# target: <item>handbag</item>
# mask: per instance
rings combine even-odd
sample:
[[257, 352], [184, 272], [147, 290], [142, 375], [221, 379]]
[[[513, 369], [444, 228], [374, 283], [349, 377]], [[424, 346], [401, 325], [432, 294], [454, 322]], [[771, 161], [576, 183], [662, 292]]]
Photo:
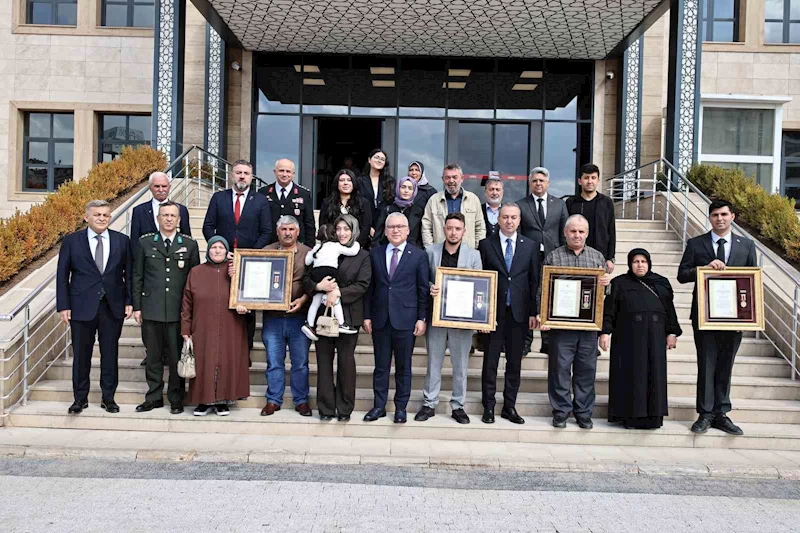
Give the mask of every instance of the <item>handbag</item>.
[[316, 332], [317, 335], [332, 338], [339, 337], [339, 324], [337, 319], [333, 315], [333, 307], [326, 307], [325, 312], [317, 319]]
[[194, 379], [196, 376], [196, 361], [193, 349], [193, 343], [191, 339], [184, 342], [181, 355], [181, 358], [178, 363], [177, 368], [178, 375], [182, 378], [187, 379]]

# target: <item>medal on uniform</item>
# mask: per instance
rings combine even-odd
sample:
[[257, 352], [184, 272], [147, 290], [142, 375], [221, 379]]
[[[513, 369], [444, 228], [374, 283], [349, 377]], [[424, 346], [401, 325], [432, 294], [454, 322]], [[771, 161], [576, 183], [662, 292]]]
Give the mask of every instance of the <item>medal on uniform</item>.
[[280, 274], [279, 272], [275, 272], [273, 278], [273, 288], [279, 288], [280, 284]]
[[185, 262], [183, 260], [179, 260], [178, 263], [178, 267], [182, 269], [184, 266]]
[[477, 292], [476, 295], [476, 308], [478, 309], [482, 309], [483, 307], [483, 292]]
[[745, 290], [740, 290], [740, 307], [745, 308], [747, 307], [747, 291]]

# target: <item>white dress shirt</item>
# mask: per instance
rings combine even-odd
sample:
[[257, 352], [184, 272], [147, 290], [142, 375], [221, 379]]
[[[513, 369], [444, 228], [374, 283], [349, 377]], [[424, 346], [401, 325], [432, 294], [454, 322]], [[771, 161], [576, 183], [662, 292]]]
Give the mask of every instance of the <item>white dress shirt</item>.
[[166, 241], [166, 239], [169, 239], [171, 244], [175, 244], [175, 240], [177, 236], [177, 231], [175, 231], [171, 234], [170, 235], [166, 235], [162, 232], [160, 232], [160, 233], [162, 240]]
[[727, 264], [730, 256], [732, 234], [733, 233], [729, 231], [726, 235], [720, 236], [713, 232], [712, 233], [712, 238], [713, 248], [715, 256], [717, 255], [718, 251], [718, 244], [719, 239], [725, 239], [724, 250], [725, 263]]
[[[244, 209], [245, 203], [250, 189], [246, 189], [246, 190], [242, 192], [242, 196], [239, 197], [240, 201], [240, 216]], [[234, 214], [236, 211], [236, 203], [238, 190], [234, 187], [230, 190], [232, 190], [232, 207]]]
[[[110, 253], [110, 237], [109, 232], [106, 228], [103, 233], [99, 234], [103, 242], [103, 271], [105, 271]], [[99, 235], [90, 228], [87, 228], [87, 235], [92, 258], [96, 260], [96, 249], [98, 241], [95, 237]]]
[[278, 199], [280, 200], [285, 191], [286, 198], [290, 194], [290, 190], [291, 191], [294, 184], [291, 182], [285, 187], [281, 186], [277, 181], [276, 184], [276, 191]]
[[[395, 246], [389, 243], [386, 248], [386, 259], [387, 273], [389, 273], [391, 269], [391, 260]], [[395, 248], [399, 249], [397, 260], [398, 258], [398, 266], [401, 259], [407, 244], [407, 242], [404, 242]]]
[[507, 239], [511, 239], [512, 253], [512, 258], [515, 252], [516, 248], [517, 231], [508, 237], [501, 231], [499, 235], [501, 242], [501, 246], [503, 254], [503, 258], [505, 258], [506, 251], [507, 245], [508, 247]]
[[162, 202], [160, 202], [154, 198], [151, 201], [153, 216], [156, 228], [159, 229], [158, 215], [159, 209], [160, 206]]

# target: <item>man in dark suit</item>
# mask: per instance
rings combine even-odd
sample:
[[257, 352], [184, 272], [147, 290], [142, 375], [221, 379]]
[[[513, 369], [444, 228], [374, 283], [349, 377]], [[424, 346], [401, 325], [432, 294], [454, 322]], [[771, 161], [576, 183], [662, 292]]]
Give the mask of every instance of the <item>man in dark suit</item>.
[[107, 201], [93, 200], [86, 205], [84, 218], [89, 228], [69, 235], [63, 239], [58, 259], [57, 274], [57, 310], [63, 322], [70, 324], [74, 357], [72, 374], [74, 401], [67, 412], [79, 415], [88, 405], [91, 364], [95, 335], [99, 333], [102, 402], [101, 407], [110, 413], [119, 413], [119, 407], [114, 400], [118, 379], [118, 344], [124, 319], [131, 317], [131, 276], [132, 262], [129, 239], [124, 234], [108, 229], [111, 218], [111, 209]]
[[[549, 186], [549, 171], [543, 167], [536, 167], [531, 170], [529, 181], [531, 193], [517, 202], [520, 207], [521, 213], [520, 231], [525, 236], [536, 242], [541, 266], [548, 254], [554, 249], [566, 243], [563, 231], [569, 215], [564, 201], [547, 193]], [[526, 355], [530, 350], [533, 338], [533, 331], [529, 331], [526, 338], [523, 354]], [[548, 350], [548, 332], [541, 332], [542, 343], [541, 352], [546, 354]]]
[[300, 224], [300, 232], [298, 241], [309, 247], [314, 247], [316, 232], [311, 195], [309, 190], [293, 182], [295, 174], [295, 165], [290, 159], [281, 159], [276, 162], [273, 172], [277, 180], [257, 191], [267, 198], [270, 207], [272, 235], [270, 239], [270, 243], [278, 242], [278, 237], [276, 229], [277, 223], [281, 216], [288, 215], [294, 217]]
[[[215, 193], [210, 200], [203, 226], [203, 234], [206, 240], [215, 235], [221, 235], [234, 248], [262, 249], [269, 243], [274, 230], [270, 208], [265, 196], [250, 189], [253, 176], [251, 163], [245, 160], [238, 160], [233, 163], [233, 188]], [[255, 313], [251, 312], [246, 315], [248, 330], [248, 349], [252, 350], [255, 331]]]
[[429, 288], [429, 271], [427, 255], [424, 251], [408, 244], [409, 226], [407, 218], [402, 213], [391, 213], [386, 220], [385, 233], [389, 243], [373, 248], [370, 253], [372, 268], [372, 278], [365, 300], [363, 330], [372, 334], [375, 357], [375, 366], [373, 378], [374, 396], [374, 407], [365, 415], [364, 420], [369, 422], [385, 416], [392, 357], [394, 352], [396, 386], [394, 423], [403, 423], [407, 421], [406, 407], [411, 393], [411, 372], [412, 356], [415, 338], [425, 334]]
[[534, 241], [519, 234], [520, 210], [518, 204], [506, 203], [500, 209], [498, 234], [481, 240], [479, 249], [484, 270], [493, 270], [498, 272], [497, 294], [496, 329], [489, 334], [488, 348], [484, 354], [482, 373], [482, 401], [484, 410], [482, 420], [485, 424], [494, 423], [494, 415], [497, 372], [501, 349], [505, 345], [506, 362], [503, 401], [501, 416], [516, 424], [524, 424], [524, 419], [516, 412], [515, 405], [520, 382], [521, 359], [526, 331], [536, 328], [535, 311], [531, 306], [539, 284], [539, 268], [538, 253]]
[[[150, 202], [136, 206], [133, 210], [130, 231], [130, 241], [134, 258], [141, 235], [149, 233], [155, 233], [159, 231], [157, 219], [158, 215], [158, 206], [167, 200], [172, 185], [167, 175], [162, 172], [153, 172], [149, 178], [149, 188], [153, 197]], [[178, 231], [183, 234], [191, 236], [190, 217], [188, 210], [184, 205], [178, 204], [181, 222]], [[147, 359], [146, 354], [140, 365], [145, 367]]]
[[484, 188], [485, 203], [481, 204], [481, 208], [483, 213], [486, 229], [486, 238], [490, 237], [496, 234], [498, 230], [498, 222], [499, 210], [502, 203], [504, 192], [503, 181], [493, 176], [486, 181]]
[[[696, 433], [705, 433], [710, 426], [733, 435], [743, 435], [742, 430], [731, 421], [726, 414], [731, 410], [730, 389], [734, 359], [742, 339], [742, 332], [699, 330], [697, 320], [697, 291], [695, 285], [691, 313], [698, 367], [696, 409], [699, 414], [698, 420], [692, 425], [691, 430]], [[707, 267], [717, 270], [723, 270], [727, 267], [757, 267], [757, 259], [754, 241], [731, 234], [731, 224], [735, 217], [730, 203], [718, 199], [709, 205], [709, 217], [712, 227], [712, 231], [688, 240], [679, 268], [677, 278], [680, 283], [696, 282], [696, 267]]]

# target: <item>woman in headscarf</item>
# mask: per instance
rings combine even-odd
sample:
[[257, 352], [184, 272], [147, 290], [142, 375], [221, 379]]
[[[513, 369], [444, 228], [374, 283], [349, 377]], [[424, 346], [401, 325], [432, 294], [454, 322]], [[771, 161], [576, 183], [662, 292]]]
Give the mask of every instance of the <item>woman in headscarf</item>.
[[609, 422], [621, 423], [628, 429], [654, 429], [662, 426], [664, 416], [668, 416], [667, 377], [667, 350], [676, 348], [677, 338], [682, 333], [673, 303], [673, 291], [668, 279], [651, 271], [652, 265], [649, 252], [638, 247], [628, 253], [629, 272], [625, 275], [619, 276], [612, 281], [610, 294], [605, 301], [603, 330], [599, 339], [600, 347], [604, 350], [611, 348], [608, 417]]
[[385, 222], [389, 214], [397, 212], [404, 214], [409, 221], [409, 235], [406, 241], [421, 249], [421, 221], [425, 207], [414, 201], [418, 194], [417, 181], [409, 176], [397, 180], [394, 201], [382, 209], [377, 223], [375, 227], [375, 234], [373, 240], [374, 245], [386, 244], [388, 240], [385, 235]]
[[420, 204], [424, 212], [424, 209], [430, 197], [434, 195], [437, 191], [437, 189], [430, 185], [427, 177], [425, 174], [425, 166], [419, 161], [413, 161], [408, 168], [408, 175], [417, 181], [417, 195], [414, 203]]
[[196, 361], [196, 377], [190, 381], [188, 404], [198, 404], [193, 415], [203, 416], [211, 412], [224, 416], [230, 413], [228, 406], [249, 396], [250, 388], [248, 361], [249, 353], [247, 335], [246, 309], [241, 305], [234, 311], [228, 308], [231, 280], [228, 274], [227, 256], [230, 246], [222, 236], [213, 236], [208, 242], [206, 262], [195, 267], [189, 273], [183, 295], [181, 318], [181, 333], [185, 341], [192, 340]]

